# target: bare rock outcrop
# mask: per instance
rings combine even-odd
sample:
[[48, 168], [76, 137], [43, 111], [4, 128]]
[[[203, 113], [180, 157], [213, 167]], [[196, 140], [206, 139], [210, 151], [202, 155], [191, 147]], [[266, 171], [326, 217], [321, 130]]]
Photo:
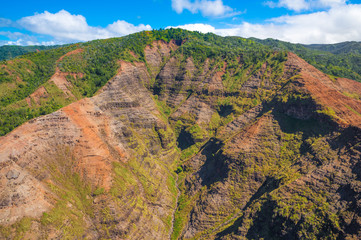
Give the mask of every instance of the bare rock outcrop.
[[[168, 43], [160, 39], [144, 49], [146, 63], [118, 61], [120, 65], [119, 71], [95, 96], [77, 101], [53, 113], [29, 121], [0, 139], [0, 235], [12, 224], [31, 226], [26, 237], [48, 239], [74, 238], [101, 239], [167, 239], [171, 237], [183, 239], [267, 239], [271, 238], [286, 239], [322, 238], [332, 236], [342, 239], [361, 238], [361, 163], [361, 99], [361, 84], [347, 79], [332, 79], [290, 52], [285, 60], [274, 60], [272, 54], [255, 66], [245, 66], [241, 56], [233, 59], [232, 66], [227, 58], [207, 59], [201, 61], [178, 52], [179, 44], [173, 40]], [[58, 68], [51, 80], [70, 98], [74, 97], [65, 76], [73, 73], [61, 73]], [[27, 100], [29, 104], [45, 97], [46, 93], [41, 88]], [[17, 233], [9, 231], [6, 236], [10, 238]], [[77, 54], [80, 49], [66, 55]]]
[[[54, 167], [61, 169], [62, 163], [52, 161], [61, 154], [62, 149], [70, 149], [71, 155], [65, 155], [63, 161], [74, 161], [70, 170], [80, 176], [82, 181], [88, 184], [94, 189], [104, 189], [106, 195], [95, 198], [93, 206], [94, 213], [93, 220], [85, 220], [87, 226], [96, 225], [100, 235], [125, 236], [134, 239], [149, 237], [156, 239], [164, 239], [168, 235], [169, 227], [165, 220], [171, 218], [174, 206], [174, 193], [165, 188], [159, 189], [159, 185], [147, 186], [166, 182], [173, 177], [167, 166], [172, 165], [175, 159], [171, 157], [172, 153], [162, 147], [158, 134], [154, 131], [155, 127], [167, 129], [167, 125], [159, 117], [159, 113], [149, 91], [145, 87], [143, 83], [149, 81], [150, 77], [144, 64], [122, 62], [120, 71], [96, 96], [78, 101], [56, 112], [30, 121], [4, 137], [0, 138], [1, 189], [0, 218], [2, 224], [11, 224], [25, 217], [40, 218], [43, 213], [55, 207], [58, 197], [53, 191], [54, 186], [60, 187], [47, 169]], [[127, 188], [114, 199], [109, 192], [119, 177], [114, 169], [128, 169], [133, 184]], [[111, 223], [113, 230], [106, 232], [99, 227], [103, 224], [105, 207], [110, 209]], [[140, 205], [136, 207], [132, 202], [136, 198]], [[54, 230], [49, 232], [55, 235], [62, 233]], [[137, 230], [136, 226], [143, 225], [142, 231]], [[124, 167], [130, 163], [132, 167]]]

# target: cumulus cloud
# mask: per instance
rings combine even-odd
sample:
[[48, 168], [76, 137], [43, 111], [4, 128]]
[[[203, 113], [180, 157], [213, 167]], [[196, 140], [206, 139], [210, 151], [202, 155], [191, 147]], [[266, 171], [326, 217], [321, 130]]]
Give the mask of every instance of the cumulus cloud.
[[309, 2], [311, 8], [332, 8], [341, 6], [346, 4], [346, 0], [314, 0]]
[[0, 42], [0, 46], [5, 45], [16, 45], [20, 46], [27, 45], [35, 45], [33, 44], [27, 44], [27, 41], [22, 40], [24, 39], [19, 39], [15, 41], [13, 41], [1, 40]]
[[[219, 28], [206, 24], [198, 23], [181, 25], [177, 27], [193, 31], [199, 31], [203, 33], [211, 32], [223, 36], [257, 37], [262, 39], [269, 38], [273, 38], [296, 43], [333, 43], [345, 41], [361, 41], [361, 17], [361, 4], [348, 4], [343, 0], [318, 0], [312, 2], [328, 8], [310, 13], [300, 13], [293, 15], [287, 15], [266, 20], [262, 23], [257, 24], [246, 22], [236, 25], [230, 25], [224, 28]], [[0, 23], [6, 26], [10, 25], [24, 28], [31, 33], [27, 33], [4, 31], [0, 32], [0, 36], [5, 36], [9, 40], [1, 40], [0, 45], [7, 44], [30, 45], [43, 44], [47, 45], [52, 44], [59, 44], [122, 36], [139, 31], [152, 29], [150, 25], [134, 25], [125, 21], [119, 20], [110, 24], [105, 27], [99, 27], [89, 26], [85, 18], [81, 15], [72, 14], [64, 10], [54, 13], [46, 12], [23, 18], [15, 22], [5, 19], [0, 19]], [[188, 8], [192, 9], [191, 4], [200, 3], [201, 0], [192, 3], [188, 0], [180, 0], [183, 5], [176, 6], [180, 12]], [[301, 7], [294, 6], [294, 9], [301, 9]]]
[[358, 27], [361, 25], [361, 4], [349, 4], [323, 11], [313, 13], [290, 16], [284, 16], [277, 18], [270, 19], [264, 24], [253, 24], [248, 22], [244, 22], [239, 25], [234, 25], [228, 28], [218, 28], [218, 29], [206, 24], [193, 24], [178, 26], [178, 27], [190, 30], [197, 30], [203, 32], [208, 31], [223, 36], [231, 36], [254, 37], [263, 39], [268, 38], [273, 38], [291, 42], [308, 44], [315, 43], [334, 43], [353, 40], [356, 41], [361, 41], [361, 28]]
[[191, 0], [172, 0], [172, 8], [179, 14], [183, 12], [183, 10], [188, 10], [192, 13], [196, 13], [201, 12], [202, 16], [213, 17], [229, 17], [241, 14], [241, 12], [237, 12], [233, 10], [230, 6], [224, 5], [222, 0], [196, 0], [192, 3]]
[[291, 10], [298, 11], [304, 10], [310, 8], [309, 3], [304, 0], [279, 0], [279, 2], [275, 2], [271, 1], [266, 2], [265, 4], [272, 8], [279, 7], [283, 7], [287, 8]]
[[55, 42], [51, 41], [52, 42], [39, 42], [37, 38], [35, 36], [31, 36], [20, 32], [0, 31], [0, 36], [4, 36], [8, 38], [10, 40], [1, 40], [0, 42], [0, 46], [3, 45], [55, 45]]
[[341, 6], [346, 4], [346, 0], [279, 0], [278, 2], [270, 1], [265, 2], [265, 5], [267, 5], [272, 8], [278, 7], [282, 7], [286, 8], [290, 10], [297, 11], [316, 9], [325, 8], [332, 8]]
[[206, 24], [197, 23], [195, 24], [189, 24], [177, 26], [176, 27], [172, 26], [167, 27], [166, 29], [173, 28], [180, 28], [191, 31], [197, 31], [203, 33], [215, 33], [218, 31], [213, 26]]
[[0, 31], [0, 36], [4, 36], [8, 38], [10, 40], [0, 40], [0, 46], [3, 45], [24, 45], [22, 46], [29, 45], [52, 45], [61, 44], [61, 43], [53, 41], [39, 41], [39, 39], [37, 37], [26, 34], [19, 32], [4, 31]]
[[136, 32], [139, 32], [145, 30], [152, 30], [151, 26], [149, 25], [139, 24], [141, 25], [136, 26], [132, 24], [122, 20], [118, 20], [112, 24], [108, 25], [109, 26], [105, 29], [114, 35], [121, 35], [121, 36]]
[[24, 28], [34, 33], [52, 36], [56, 41], [63, 42], [90, 41], [88, 40], [99, 39], [122, 36], [144, 30], [150, 30], [152, 29], [150, 25], [145, 25], [141, 24], [137, 26], [127, 22], [118, 20], [104, 28], [89, 26], [84, 16], [80, 15], [74, 15], [64, 10], [62, 10], [54, 14], [46, 11], [44, 13], [36, 14], [32, 16], [25, 17], [17, 21], [18, 24]]
[[27, 46], [43, 45], [47, 45], [47, 46], [60, 44], [60, 43], [53, 41], [38, 41], [35, 37], [35, 41], [28, 40], [27, 37], [25, 39], [21, 38], [18, 39], [13, 41], [1, 40], [0, 42], [0, 46], [5, 45], [10, 45]]

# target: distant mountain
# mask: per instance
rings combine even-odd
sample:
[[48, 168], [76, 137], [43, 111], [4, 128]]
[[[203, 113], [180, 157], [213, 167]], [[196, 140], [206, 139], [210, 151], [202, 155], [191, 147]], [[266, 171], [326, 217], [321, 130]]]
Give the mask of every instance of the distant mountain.
[[250, 38], [250, 39], [262, 44], [269, 46], [275, 49], [290, 51], [295, 53], [309, 63], [325, 73], [338, 77], [343, 77], [361, 81], [361, 43], [355, 42], [347, 42], [335, 44], [317, 44], [311, 45], [295, 44], [273, 39], [262, 40], [254, 38]]
[[19, 46], [9, 45], [5, 45], [0, 47], [0, 61], [2, 60], [6, 60], [31, 52], [33, 52], [45, 50], [52, 49], [60, 47], [60, 45], [48, 46]]
[[361, 43], [359, 42], [351, 41], [353, 42], [345, 42], [333, 44], [318, 44], [304, 45], [305, 47], [310, 49], [322, 51], [326, 51], [335, 54], [361, 54]]

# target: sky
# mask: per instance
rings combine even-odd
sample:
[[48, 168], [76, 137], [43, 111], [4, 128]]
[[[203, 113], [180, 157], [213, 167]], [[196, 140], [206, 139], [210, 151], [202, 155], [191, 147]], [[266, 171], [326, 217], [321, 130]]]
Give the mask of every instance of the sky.
[[125, 1], [104, 0], [98, 1], [68, 0], [54, 1], [44, 0], [28, 1], [18, 0], [16, 1], [2, 1], [0, 11], [0, 45], [48, 45], [72, 43], [115, 37], [119, 37], [139, 31], [175, 27], [198, 31], [205, 33], [210, 32], [223, 36], [257, 37], [261, 39], [272, 38], [295, 43], [311, 44], [318, 43], [335, 43], [347, 41], [361, 41], [361, 0], [201, 0], [129, 0]]

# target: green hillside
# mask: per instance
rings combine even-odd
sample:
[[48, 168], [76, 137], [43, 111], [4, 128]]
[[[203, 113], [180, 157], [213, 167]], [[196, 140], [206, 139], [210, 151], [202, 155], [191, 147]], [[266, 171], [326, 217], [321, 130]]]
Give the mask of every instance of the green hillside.
[[39, 45], [41, 46], [23, 46], [7, 45], [3, 45], [5, 46], [0, 46], [0, 60], [8, 60], [27, 53], [35, 52], [52, 49], [60, 47], [59, 45], [49, 46], [45, 46]]
[[[116, 72], [118, 68], [117, 60], [133, 61], [144, 61], [144, 47], [153, 41], [158, 40], [169, 41], [173, 39], [180, 42], [185, 42], [180, 49], [185, 57], [192, 57], [196, 63], [201, 62], [208, 58], [218, 58], [222, 59], [235, 58], [241, 54], [248, 65], [257, 64], [259, 60], [275, 51], [292, 51], [322, 71], [333, 76], [348, 78], [361, 81], [361, 54], [339, 49], [346, 49], [358, 43], [349, 43], [334, 45], [313, 45], [309, 46], [289, 43], [271, 39], [264, 40], [254, 39], [246, 39], [238, 37], [222, 37], [212, 34], [202, 34], [179, 29], [169, 29], [171, 30], [143, 32], [130, 35], [125, 37], [102, 40], [98, 40], [59, 47], [55, 46], [45, 47], [42, 49], [57, 48], [39, 52], [29, 53], [9, 61], [0, 62], [0, 137], [26, 121], [35, 117], [52, 112], [82, 97], [90, 97], [110, 79]], [[61, 72], [81, 74], [81, 79], [76, 79], [70, 75], [66, 76], [72, 84], [72, 97], [66, 97], [54, 84], [47, 82], [58, 67]], [[50, 97], [36, 104], [27, 104], [26, 100], [39, 86], [44, 86]], [[36, 50], [36, 47], [25, 47], [3, 46], [1, 51], [6, 55], [6, 48], [9, 55], [13, 56], [20, 52]], [[62, 61], [56, 62], [60, 57], [75, 49], [82, 49], [81, 53], [65, 57]], [[136, 59], [130, 52], [134, 53], [140, 59]]]
[[306, 48], [323, 51], [329, 52], [331, 53], [340, 55], [341, 54], [361, 54], [361, 43], [359, 42], [352, 41], [348, 42], [344, 42], [333, 44], [318, 44], [304, 45]]
[[294, 44], [273, 39], [260, 40], [255, 38], [250, 39], [257, 42], [271, 47], [274, 49], [284, 50], [293, 52], [323, 72], [338, 77], [342, 77], [352, 79], [357, 81], [361, 81], [361, 44], [357, 42], [348, 42], [336, 44], [318, 44], [310, 45]]
[[[358, 239], [361, 233], [360, 172], [361, 135], [360, 124], [361, 116], [359, 83], [332, 76], [342, 76], [360, 80], [355, 55], [343, 53], [337, 54], [270, 39], [265, 40], [225, 37], [177, 29], [145, 31], [123, 37], [85, 42], [25, 55], [0, 63], [0, 136], [1, 154], [8, 162], [1, 175], [6, 191], [1, 192], [0, 207], [21, 216], [10, 224], [0, 225], [0, 238], [9, 239], [279, 239]], [[35, 216], [23, 214], [19, 209], [30, 209], [39, 203], [30, 196], [22, 198], [23, 193], [37, 192], [40, 200], [52, 206]], [[331, 76], [323, 74], [289, 51], [294, 52]], [[72, 103], [60, 112], [34, 119], [39, 116], [51, 113]], [[28, 121], [29, 124], [13, 129]]]
[[[76, 44], [36, 53], [30, 53], [12, 60], [0, 62], [0, 137], [26, 121], [38, 116], [50, 113], [78, 99], [91, 96], [115, 75], [119, 67], [118, 60], [133, 61], [144, 61], [144, 47], [156, 40], [170, 41], [172, 39], [179, 42], [186, 41], [178, 51], [186, 57], [193, 57], [196, 63], [204, 61], [208, 58], [236, 58], [241, 54], [249, 66], [254, 64], [261, 58], [272, 52], [270, 48], [242, 38], [224, 38], [211, 34], [203, 34], [177, 29], [169, 29], [171, 30], [143, 32], [130, 35], [125, 37], [100, 40]], [[55, 72], [56, 68], [65, 73], [76, 73], [81, 75], [81, 79], [76, 79], [70, 75], [66, 76], [72, 84], [71, 92], [75, 97], [67, 97], [52, 83], [47, 82]], [[43, 85], [49, 96], [37, 103], [29, 105], [26, 100], [35, 90]], [[82, 49], [80, 53], [64, 57], [61, 61], [57, 61], [65, 54], [76, 49]], [[134, 56], [138, 56], [137, 60]]]

